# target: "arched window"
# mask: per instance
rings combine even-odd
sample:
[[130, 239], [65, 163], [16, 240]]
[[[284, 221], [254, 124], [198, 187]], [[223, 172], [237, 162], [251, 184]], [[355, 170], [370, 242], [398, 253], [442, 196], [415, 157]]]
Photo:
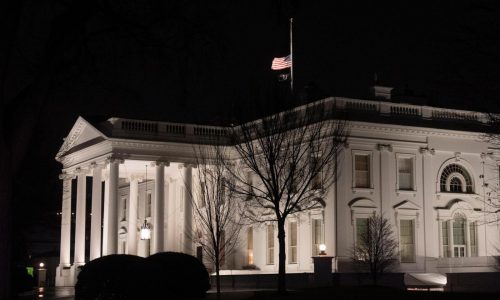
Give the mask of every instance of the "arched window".
[[440, 188], [441, 192], [466, 193], [473, 193], [472, 181], [471, 177], [464, 167], [460, 165], [456, 164], [450, 164], [442, 171], [440, 179]]

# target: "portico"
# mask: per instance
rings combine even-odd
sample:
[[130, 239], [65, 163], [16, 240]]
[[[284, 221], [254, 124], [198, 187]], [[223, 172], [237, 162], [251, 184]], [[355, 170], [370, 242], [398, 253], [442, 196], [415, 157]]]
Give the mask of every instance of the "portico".
[[[192, 227], [191, 191], [192, 173], [190, 164], [182, 161], [171, 161], [162, 156], [161, 150], [154, 155], [149, 151], [139, 150], [136, 154], [127, 156], [114, 153], [112, 143], [86, 121], [80, 118], [56, 158], [64, 164], [60, 178], [63, 186], [62, 193], [60, 262], [56, 274], [56, 284], [61, 287], [74, 285], [79, 267], [91, 260], [110, 254], [130, 254], [144, 256], [168, 250], [181, 251], [191, 253], [193, 248], [185, 230]], [[92, 153], [70, 152], [81, 142], [96, 141], [95, 149], [102, 151], [106, 148], [111, 151], [103, 155]], [[139, 234], [140, 226], [145, 222], [150, 226], [152, 233], [152, 240], [141, 240]], [[72, 190], [76, 186], [76, 199], [72, 199]], [[173, 218], [173, 214], [178, 214], [182, 207], [182, 215]], [[73, 237], [75, 245], [70, 245]], [[182, 245], [181, 249], [172, 247]], [[72, 208], [72, 200], [76, 205]], [[91, 207], [87, 207], [87, 203], [91, 203]]]

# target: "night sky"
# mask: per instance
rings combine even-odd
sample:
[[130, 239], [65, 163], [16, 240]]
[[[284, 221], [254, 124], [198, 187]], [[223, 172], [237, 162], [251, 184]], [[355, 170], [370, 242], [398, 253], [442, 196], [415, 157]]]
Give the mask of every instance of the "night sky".
[[[117, 116], [171, 121], [223, 123], [245, 111], [251, 111], [260, 106], [273, 104], [276, 87], [276, 75], [270, 69], [272, 57], [288, 55], [288, 17], [294, 16], [294, 69], [296, 93], [301, 96], [307, 86], [318, 94], [367, 98], [376, 72], [380, 84], [395, 87], [401, 95], [417, 96], [434, 106], [465, 108], [475, 110], [500, 111], [500, 2], [491, 0], [451, 1], [379, 3], [375, 1], [300, 1], [146, 1], [113, 0], [103, 1], [31, 1], [12, 2], [2, 21], [7, 31], [7, 43], [2, 48], [2, 119], [5, 139], [12, 152], [14, 175], [14, 223], [19, 233], [58, 225], [61, 200], [60, 166], [53, 158], [78, 116], [104, 117]], [[54, 227], [54, 240], [59, 240], [58, 227]]]

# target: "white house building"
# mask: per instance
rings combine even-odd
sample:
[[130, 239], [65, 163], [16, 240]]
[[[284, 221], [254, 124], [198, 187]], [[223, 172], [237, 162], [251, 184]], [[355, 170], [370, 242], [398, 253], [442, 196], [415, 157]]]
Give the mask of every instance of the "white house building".
[[[393, 225], [394, 234], [399, 244], [399, 272], [431, 272], [494, 271], [496, 264], [494, 257], [500, 253], [500, 222], [496, 222], [496, 215], [489, 213], [498, 202], [500, 148], [483, 139], [488, 127], [488, 117], [483, 113], [390, 102], [390, 94], [383, 94], [383, 101], [371, 101], [336, 97], [325, 99], [326, 103], [345, 113], [350, 131], [347, 144], [339, 159], [339, 178], [325, 195], [325, 206], [290, 217], [287, 226], [287, 272], [313, 272], [312, 256], [317, 255], [319, 244], [325, 244], [327, 253], [333, 257], [333, 272], [351, 272], [350, 251], [369, 216], [381, 212]], [[61, 180], [63, 184], [60, 259], [56, 280], [57, 286], [74, 285], [77, 266], [104, 255], [123, 253], [145, 256], [161, 251], [178, 251], [197, 255], [197, 246], [189, 241], [185, 228], [192, 228], [193, 212], [190, 196], [195, 181], [193, 143], [210, 143], [214, 137], [225, 136], [225, 127], [113, 118], [97, 123], [79, 117], [55, 158], [62, 164]], [[254, 265], [260, 270], [250, 272], [278, 272], [278, 246], [276, 225], [268, 224], [244, 228], [241, 233], [241, 243], [235, 253], [223, 263], [225, 269], [240, 270], [247, 265]], [[144, 221], [151, 226], [151, 240], [140, 240], [139, 230]], [[91, 208], [86, 207], [86, 190], [92, 191]], [[72, 214], [76, 216], [72, 248]], [[86, 224], [90, 224], [90, 240], [86, 241]], [[72, 186], [76, 188], [76, 199], [72, 199]], [[87, 183], [87, 177], [92, 177], [91, 186]]]

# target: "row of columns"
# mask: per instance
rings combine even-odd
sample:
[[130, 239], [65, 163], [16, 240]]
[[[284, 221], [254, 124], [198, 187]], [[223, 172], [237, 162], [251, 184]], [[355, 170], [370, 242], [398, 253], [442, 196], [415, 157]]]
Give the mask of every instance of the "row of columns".
[[[119, 165], [124, 161], [119, 159], [108, 159], [109, 171], [105, 179], [104, 210], [101, 215], [102, 193], [102, 173], [104, 164], [91, 164], [92, 178], [92, 196], [90, 244], [90, 261], [103, 255], [118, 254], [118, 211]], [[75, 239], [74, 254], [74, 266], [85, 265], [85, 233], [86, 211], [86, 182], [87, 170], [77, 169], [74, 174], [63, 174], [59, 177], [63, 181], [60, 256], [60, 267], [65, 268], [71, 267], [71, 185], [72, 179], [77, 178]], [[163, 162], [155, 162], [155, 196], [153, 210], [152, 253], [164, 251], [165, 187], [164, 188], [165, 168], [170, 164]], [[128, 254], [138, 255], [137, 234], [138, 191], [139, 177], [131, 177], [128, 211], [128, 232], [127, 236]], [[184, 223], [185, 239], [184, 252], [192, 254], [192, 247], [189, 234], [192, 227], [192, 206], [191, 199], [192, 191], [191, 166], [187, 165], [184, 169], [185, 195]], [[101, 221], [103, 226], [102, 237], [101, 234]]]

